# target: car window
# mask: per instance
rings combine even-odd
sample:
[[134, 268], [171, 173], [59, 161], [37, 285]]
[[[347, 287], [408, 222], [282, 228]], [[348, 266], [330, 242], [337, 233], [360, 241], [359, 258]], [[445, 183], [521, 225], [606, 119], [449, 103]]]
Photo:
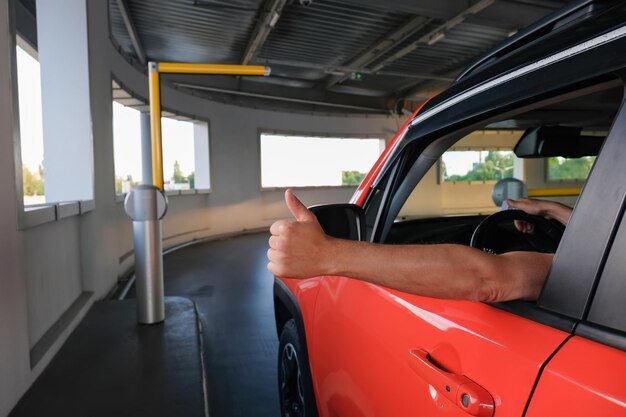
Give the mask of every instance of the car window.
[[[513, 154], [512, 149], [525, 131], [518, 129], [479, 129], [465, 136], [446, 151], [416, 187], [403, 206], [398, 216], [398, 220], [403, 220], [426, 217], [467, 214], [489, 214], [495, 212], [497, 208], [491, 198], [492, 190], [497, 181], [504, 178], [516, 178], [523, 181], [525, 165], [529, 165], [529, 169], [544, 168], [541, 164], [531, 162], [527, 163]], [[432, 195], [432, 198], [424, 198], [425, 195]]]
[[562, 142], [558, 149], [562, 154], [537, 155], [523, 158], [516, 157], [511, 151], [526, 133], [535, 129], [545, 127], [549, 129], [577, 129], [581, 137], [597, 139], [600, 143], [605, 137], [622, 101], [623, 86], [619, 83], [598, 91], [569, 96], [565, 99], [501, 120], [492, 122], [456, 139], [455, 143], [449, 144], [437, 161], [415, 186], [395, 218], [396, 222], [417, 219], [464, 215], [489, 215], [499, 210], [492, 198], [493, 189], [498, 179], [515, 178], [526, 183], [529, 197], [553, 200], [573, 207], [595, 161], [596, 154], [587, 154], [574, 158], [562, 141], [570, 137], [555, 137]]
[[[509, 113], [506, 119], [494, 119], [472, 131], [464, 130], [457, 135], [447, 132], [440, 138], [421, 144], [416, 140], [416, 147], [420, 146], [425, 150], [414, 159], [414, 167], [428, 160], [432, 161], [429, 172], [427, 167], [417, 171], [419, 176], [411, 179], [412, 171], [407, 171], [403, 182], [394, 191], [394, 210], [390, 211], [387, 219], [396, 214], [384, 241], [388, 243], [453, 243], [469, 245], [476, 226], [487, 216], [499, 210], [492, 200], [494, 181], [443, 181], [440, 160], [445, 151], [472, 150], [486, 152], [499, 152], [513, 149], [522, 135], [540, 127], [571, 129], [577, 130], [580, 136], [594, 138], [602, 143], [611, 130], [611, 126], [618, 113], [623, 97], [623, 84], [618, 80], [564, 95], [562, 99], [547, 100], [544, 106], [524, 110], [518, 114]], [[584, 171], [585, 176], [593, 174], [593, 169], [578, 170], [574, 178], [555, 181], [548, 179], [549, 158], [562, 155], [553, 153], [514, 160], [513, 175], [525, 183], [531, 197], [553, 200], [573, 207], [577, 205], [580, 193], [587, 179], [577, 174]], [[572, 331], [579, 317], [552, 308], [551, 301], [539, 305], [522, 301], [502, 304], [497, 307], [548, 325], [568, 331]], [[483, 169], [479, 164], [485, 162], [487, 156], [471, 166], [469, 171]], [[585, 154], [581, 160], [595, 162], [595, 154]], [[560, 297], [567, 304], [563, 284], [559, 283]], [[578, 310], [585, 303], [578, 301], [571, 306]], [[572, 159], [572, 153], [564, 151], [563, 156]], [[555, 246], [550, 252], [559, 252], [563, 242], [562, 238], [558, 251]], [[592, 277], [587, 276], [577, 279], [592, 281]], [[509, 237], [500, 239], [509, 243]]]

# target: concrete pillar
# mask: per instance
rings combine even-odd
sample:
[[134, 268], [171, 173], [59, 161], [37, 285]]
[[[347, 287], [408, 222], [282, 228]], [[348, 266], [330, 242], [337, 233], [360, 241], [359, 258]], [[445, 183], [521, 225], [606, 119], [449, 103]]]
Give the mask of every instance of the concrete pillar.
[[207, 123], [201, 122], [195, 122], [193, 130], [194, 134], [195, 184], [195, 189], [210, 189], [211, 185], [210, 186], [209, 141], [209, 128]]
[[153, 184], [152, 169], [152, 154], [151, 143], [150, 120], [150, 114], [146, 112], [140, 112], [141, 138], [141, 147], [142, 169], [142, 184]]
[[46, 201], [50, 202], [93, 199], [94, 176], [92, 132], [92, 121], [90, 101], [88, 40], [87, 25], [87, 4], [85, 0], [36, 0], [39, 58], [41, 69], [45, 180]]
[[515, 157], [514, 159], [513, 176], [513, 177], [522, 181], [524, 181], [524, 159]]

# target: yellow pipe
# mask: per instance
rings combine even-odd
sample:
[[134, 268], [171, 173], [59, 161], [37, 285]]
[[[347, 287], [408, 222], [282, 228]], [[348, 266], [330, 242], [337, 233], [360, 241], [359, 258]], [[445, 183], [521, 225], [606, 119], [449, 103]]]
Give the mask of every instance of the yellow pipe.
[[263, 66], [233, 65], [209, 64], [171, 63], [173, 62], [162, 62], [158, 64], [158, 71], [162, 73], [196, 74], [229, 75], [241, 75], [268, 76], [270, 73], [270, 68]]
[[159, 71], [159, 65], [154, 62], [149, 62], [149, 92], [151, 139], [152, 157], [152, 165], [153, 185], [163, 190], [164, 189], [163, 172], [162, 147], [161, 112], [160, 82]]
[[529, 189], [528, 192], [529, 197], [546, 197], [569, 196], [578, 196], [583, 188], [538, 188], [536, 189]]
[[151, 140], [152, 154], [152, 164], [153, 184], [160, 189], [164, 190], [162, 147], [161, 110], [160, 83], [160, 73], [202, 74], [223, 75], [243, 75], [266, 76], [270, 75], [270, 68], [263, 66], [229, 65], [207, 64], [171, 63], [166, 62], [162, 63], [150, 62], [148, 66], [149, 72], [149, 85]]

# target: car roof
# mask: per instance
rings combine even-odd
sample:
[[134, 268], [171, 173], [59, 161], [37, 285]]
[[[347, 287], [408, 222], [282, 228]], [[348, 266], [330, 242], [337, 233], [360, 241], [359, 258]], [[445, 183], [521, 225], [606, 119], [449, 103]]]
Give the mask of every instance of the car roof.
[[580, 0], [536, 23], [488, 52], [481, 58], [472, 64], [458, 77], [456, 82], [446, 90], [433, 98], [423, 108], [422, 113], [463, 92], [490, 79], [534, 62], [575, 45], [579, 44], [623, 25], [626, 20], [626, 2], [618, 1], [602, 1]]
[[478, 72], [487, 65], [500, 58], [507, 53], [517, 49], [563, 25], [563, 24], [576, 18], [580, 18], [582, 14], [588, 13], [598, 8], [598, 3], [591, 0], [579, 0], [570, 3], [566, 6], [554, 12], [523, 29], [514, 34], [480, 56], [469, 65], [456, 77], [455, 81], [459, 81], [469, 76]]

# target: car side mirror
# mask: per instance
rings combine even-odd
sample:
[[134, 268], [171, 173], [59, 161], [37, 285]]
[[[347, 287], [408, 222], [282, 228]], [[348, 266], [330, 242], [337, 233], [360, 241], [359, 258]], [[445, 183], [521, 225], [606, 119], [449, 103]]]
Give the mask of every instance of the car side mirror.
[[365, 240], [365, 213], [362, 207], [353, 204], [343, 203], [341, 204], [328, 204], [309, 207], [309, 210], [315, 214], [322, 228], [326, 234], [333, 237], [351, 240]]

